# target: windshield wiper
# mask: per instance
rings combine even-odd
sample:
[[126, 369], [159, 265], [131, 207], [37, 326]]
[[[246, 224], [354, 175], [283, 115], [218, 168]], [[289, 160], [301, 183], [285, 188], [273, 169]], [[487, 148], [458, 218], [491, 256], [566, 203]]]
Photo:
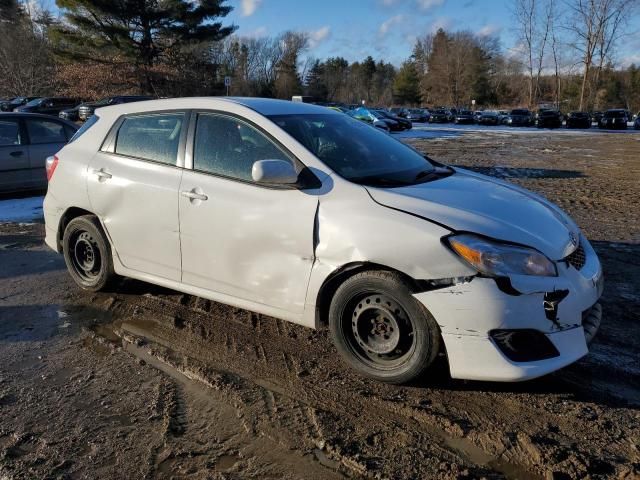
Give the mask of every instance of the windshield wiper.
[[447, 167], [435, 167], [434, 169], [421, 171], [415, 176], [414, 181], [415, 181], [427, 178], [428, 180], [432, 180], [448, 176], [453, 173], [453, 170]]

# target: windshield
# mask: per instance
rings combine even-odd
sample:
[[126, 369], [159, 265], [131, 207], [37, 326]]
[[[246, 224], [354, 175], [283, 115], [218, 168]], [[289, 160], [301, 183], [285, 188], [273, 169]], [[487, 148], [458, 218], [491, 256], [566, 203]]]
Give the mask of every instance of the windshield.
[[529, 113], [529, 111], [527, 110], [512, 110], [511, 113], [511, 115], [528, 115]]
[[44, 99], [40, 98], [36, 99], [35, 99], [25, 104], [26, 107], [31, 107], [38, 106], [41, 104]]
[[299, 115], [277, 115], [268, 117], [304, 146], [324, 163], [342, 177], [355, 183], [373, 186], [385, 186], [389, 187], [409, 185], [431, 180], [431, 174], [436, 172], [434, 166], [427, 159], [411, 148], [378, 129], [357, 121], [347, 116], [334, 114], [301, 114]]
[[621, 111], [608, 111], [605, 113], [605, 117], [614, 118], [621, 118], [625, 116], [625, 112]]

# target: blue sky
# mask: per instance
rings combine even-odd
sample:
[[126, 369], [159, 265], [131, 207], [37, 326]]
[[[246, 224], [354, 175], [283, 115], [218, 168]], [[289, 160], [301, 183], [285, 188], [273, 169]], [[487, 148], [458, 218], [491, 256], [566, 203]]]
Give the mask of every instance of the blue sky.
[[[238, 25], [237, 35], [254, 36], [275, 35], [286, 30], [306, 31], [312, 40], [309, 55], [320, 58], [331, 56], [342, 56], [351, 61], [359, 60], [369, 55], [398, 65], [410, 55], [415, 37], [442, 27], [448, 30], [468, 30], [481, 34], [498, 34], [501, 38], [503, 50], [508, 53], [517, 43], [511, 16], [512, 1], [508, 0], [230, 0], [234, 10], [226, 19]], [[623, 63], [640, 62], [640, 41], [637, 34], [618, 51], [617, 59]], [[640, 16], [636, 15], [630, 23], [640, 26]]]

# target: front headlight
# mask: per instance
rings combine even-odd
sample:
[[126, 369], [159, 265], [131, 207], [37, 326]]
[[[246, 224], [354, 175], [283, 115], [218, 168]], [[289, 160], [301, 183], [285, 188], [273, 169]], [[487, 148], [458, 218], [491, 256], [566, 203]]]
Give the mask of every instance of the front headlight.
[[465, 261], [480, 272], [487, 275], [494, 276], [524, 275], [545, 276], [558, 276], [555, 264], [544, 255], [535, 249], [496, 242], [471, 234], [461, 234], [448, 237], [449, 246]]

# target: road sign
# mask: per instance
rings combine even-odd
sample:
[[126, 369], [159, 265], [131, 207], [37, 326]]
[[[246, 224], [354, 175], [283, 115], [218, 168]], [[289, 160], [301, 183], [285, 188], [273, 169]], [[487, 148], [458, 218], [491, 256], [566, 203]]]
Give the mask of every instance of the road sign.
[[228, 87], [231, 85], [231, 77], [229, 76], [225, 76], [224, 80], [224, 84], [227, 88]]
[[476, 104], [476, 100], [474, 99], [471, 100], [472, 105], [475, 105]]

